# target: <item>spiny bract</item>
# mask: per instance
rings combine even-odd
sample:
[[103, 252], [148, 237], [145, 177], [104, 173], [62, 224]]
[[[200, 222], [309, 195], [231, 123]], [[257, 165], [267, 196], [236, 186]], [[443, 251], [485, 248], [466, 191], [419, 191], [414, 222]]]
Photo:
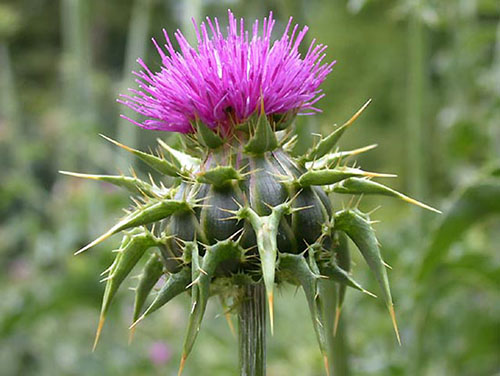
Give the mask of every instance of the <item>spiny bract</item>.
[[[273, 291], [275, 283], [288, 282], [302, 287], [307, 299], [320, 348], [327, 360], [327, 330], [336, 328], [347, 285], [373, 296], [351, 277], [348, 237], [354, 242], [377, 279], [383, 299], [390, 313], [399, 340], [385, 263], [382, 259], [369, 216], [354, 208], [333, 212], [330, 194], [379, 194], [398, 198], [431, 210], [435, 210], [370, 179], [390, 175], [368, 172], [347, 164], [345, 159], [369, 150], [375, 146], [340, 152], [336, 147], [337, 141], [367, 106], [369, 101], [347, 122], [319, 140], [304, 156], [292, 157], [290, 153], [297, 139], [288, 128], [295, 115], [305, 109], [310, 109], [319, 96], [318, 86], [330, 70], [331, 65], [320, 65], [323, 47], [312, 45], [303, 60], [296, 49], [306, 31], [299, 33], [296, 41], [288, 37], [289, 23], [282, 39], [271, 46], [269, 37], [274, 23], [271, 16], [263, 24], [263, 37], [258, 37], [258, 23], [254, 25], [252, 39], [230, 13], [227, 39], [222, 36], [217, 22], [208, 21], [214, 36], [209, 37], [203, 23], [198, 34], [198, 51], [189, 46], [180, 33], [176, 34], [183, 54], [176, 53], [168, 41], [169, 58], [161, 51], [163, 66], [160, 73], [152, 74], [143, 63], [146, 73], [139, 73], [141, 90], [127, 104], [142, 114], [154, 118], [139, 125], [184, 133], [183, 150], [175, 149], [160, 140], [158, 154], [141, 152], [109, 139], [113, 143], [134, 154], [161, 175], [159, 183], [143, 181], [136, 176], [116, 176], [67, 173], [75, 176], [107, 182], [123, 187], [138, 197], [126, 216], [104, 234], [77, 252], [82, 252], [117, 233], [123, 232], [124, 236], [113, 263], [105, 272], [106, 285], [95, 347], [112, 300], [120, 286], [138, 262], [150, 252], [137, 286], [132, 327], [184, 291], [191, 295], [192, 303], [181, 363], [181, 369], [196, 339], [209, 297], [216, 295], [237, 307], [242, 285], [265, 282], [272, 331], [273, 325]], [[145, 309], [147, 299], [156, 284], [164, 274], [168, 279]], [[183, 88], [175, 87], [173, 82], [184, 77], [191, 80], [180, 82], [189, 86]], [[271, 86], [263, 86], [268, 73], [269, 79], [278, 78]], [[326, 294], [328, 283], [336, 289], [336, 294]], [[238, 89], [237, 67], [244, 78]], [[324, 311], [327, 306], [336, 307], [336, 313]], [[200, 77], [195, 77], [193, 71], [199, 68]], [[195, 95], [206, 95], [203, 100]]]

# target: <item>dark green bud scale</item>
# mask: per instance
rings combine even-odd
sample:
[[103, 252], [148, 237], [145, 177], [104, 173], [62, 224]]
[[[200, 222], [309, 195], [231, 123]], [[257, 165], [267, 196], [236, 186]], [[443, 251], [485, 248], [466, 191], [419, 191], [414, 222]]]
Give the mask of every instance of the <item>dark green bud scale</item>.
[[[389, 175], [368, 172], [346, 165], [346, 158], [371, 149], [372, 146], [347, 152], [335, 150], [338, 139], [360, 114], [366, 104], [353, 118], [321, 140], [303, 156], [293, 158], [288, 151], [292, 142], [275, 127], [275, 119], [264, 116], [255, 117], [223, 137], [199, 122], [193, 125], [194, 133], [185, 138], [186, 150], [176, 150], [159, 140], [161, 152], [155, 155], [135, 150], [113, 141], [117, 145], [134, 154], [161, 175], [157, 181], [145, 182], [135, 176], [72, 175], [108, 182], [125, 188], [138, 196], [134, 206], [122, 220], [79, 253], [119, 232], [125, 233], [115, 261], [107, 271], [105, 292], [96, 343], [112, 299], [123, 281], [143, 256], [150, 253], [137, 287], [132, 327], [182, 292], [189, 292], [193, 301], [184, 347], [182, 366], [194, 343], [210, 296], [217, 295], [237, 307], [241, 290], [245, 285], [264, 282], [273, 330], [273, 292], [276, 283], [288, 282], [303, 287], [307, 299], [320, 348], [326, 360], [327, 352], [327, 328], [336, 328], [347, 286], [370, 294], [351, 277], [348, 238], [356, 245], [379, 283], [382, 297], [390, 313], [398, 336], [387, 273], [369, 217], [357, 209], [333, 210], [331, 194], [382, 194], [400, 199], [435, 210], [370, 179]], [[324, 280], [332, 281], [337, 289], [336, 299], [322, 293]], [[163, 274], [167, 276], [166, 282], [158, 292], [153, 293], [154, 286]], [[325, 313], [323, 308], [333, 298], [337, 312]], [[146, 307], [147, 297], [154, 294], [152, 302]]]

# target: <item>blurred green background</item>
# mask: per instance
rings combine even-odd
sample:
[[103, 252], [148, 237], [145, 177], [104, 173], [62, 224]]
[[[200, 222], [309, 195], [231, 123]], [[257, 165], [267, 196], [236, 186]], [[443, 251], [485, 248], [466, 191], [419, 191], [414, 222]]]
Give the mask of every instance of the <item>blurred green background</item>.
[[[500, 375], [500, 122], [500, 2], [496, 0], [399, 0], [395, 1], [367, 0], [180, 1], [166, 0], [2, 0], [0, 8], [0, 375], [176, 375], [189, 302], [187, 295], [178, 298], [141, 325], [131, 346], [127, 341], [133, 294], [125, 289], [120, 292], [105, 327], [101, 343], [94, 354], [91, 350], [103, 288], [98, 276], [111, 262], [111, 252], [119, 240], [114, 238], [76, 258], [73, 252], [94, 238], [118, 218], [129, 202], [126, 194], [111, 187], [60, 175], [58, 170], [98, 173], [126, 172], [131, 163], [142, 176], [150, 172], [98, 136], [99, 132], [145, 150], [159, 137], [168, 140], [169, 134], [146, 131], [120, 120], [118, 114], [128, 112], [114, 100], [130, 86], [136, 57], [142, 56], [154, 70], [161, 63], [150, 41], [151, 35], [161, 40], [162, 27], [171, 32], [180, 27], [192, 38], [191, 17], [217, 16], [225, 23], [227, 8], [248, 19], [261, 18], [273, 9], [280, 32], [290, 15], [311, 28], [308, 36], [328, 45], [328, 59], [339, 61], [323, 86], [327, 95], [319, 104], [324, 114], [298, 119], [297, 131], [302, 137], [296, 152], [303, 151], [314, 139], [313, 133], [329, 134], [334, 123], [344, 121], [369, 98], [374, 98], [370, 107], [342, 141], [343, 150], [377, 143], [379, 148], [358, 159], [366, 170], [398, 173], [399, 178], [387, 183], [443, 210], [441, 217], [386, 198], [365, 198], [360, 205], [365, 211], [383, 205], [372, 217], [382, 222], [377, 227], [384, 257], [393, 268], [390, 274], [404, 346], [398, 346], [383, 304], [350, 290], [343, 313], [342, 328], [350, 375]], [[269, 338], [268, 371], [269, 376], [324, 374], [303, 294], [284, 286], [277, 300], [275, 336]], [[211, 303], [201, 333], [185, 370], [185, 375], [236, 375], [237, 366], [237, 340], [233, 337], [217, 304]], [[354, 276], [374, 292], [378, 287], [361, 261], [354, 268]], [[338, 208], [350, 197], [338, 197]]]

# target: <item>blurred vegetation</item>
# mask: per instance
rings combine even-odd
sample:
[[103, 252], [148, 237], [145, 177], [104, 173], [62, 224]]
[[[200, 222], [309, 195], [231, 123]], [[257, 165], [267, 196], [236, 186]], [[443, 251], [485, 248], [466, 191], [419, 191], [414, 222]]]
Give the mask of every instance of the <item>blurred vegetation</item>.
[[[368, 170], [392, 171], [401, 176], [392, 185], [444, 210], [440, 217], [385, 199], [363, 199], [362, 208], [369, 211], [381, 202], [384, 207], [374, 214], [385, 258], [394, 269], [390, 272], [404, 345], [397, 347], [383, 305], [351, 291], [344, 310], [343, 323], [351, 375], [500, 375], [500, 162], [500, 3], [496, 0], [405, 0], [391, 1], [357, 0], [190, 1], [156, 0], [3, 0], [0, 6], [0, 292], [0, 374], [7, 375], [175, 375], [189, 302], [182, 297], [141, 325], [132, 344], [127, 346], [127, 329], [131, 317], [132, 295], [122, 291], [112, 311], [96, 354], [90, 352], [103, 288], [98, 276], [110, 262], [115, 238], [76, 258], [71, 254], [118, 218], [129, 197], [107, 186], [60, 176], [58, 170], [113, 174], [133, 162], [98, 136], [99, 132], [146, 150], [158, 136], [168, 140], [170, 135], [144, 131], [118, 119], [123, 111], [114, 99], [131, 84], [135, 58], [142, 55], [154, 67], [160, 64], [149, 37], [161, 38], [161, 29], [189, 28], [191, 17], [217, 16], [223, 21], [228, 7], [245, 18], [263, 17], [272, 9], [282, 29], [289, 16], [311, 27], [309, 36], [329, 45], [328, 58], [339, 61], [323, 87], [328, 97], [319, 102], [324, 114], [299, 119], [297, 131], [303, 136], [297, 152], [313, 141], [313, 132], [329, 133], [333, 123], [345, 120], [370, 96], [375, 101], [343, 141], [346, 150], [376, 142], [380, 146], [359, 161]], [[268, 375], [322, 375], [322, 365], [303, 295], [285, 287], [277, 301], [275, 337], [269, 338]], [[236, 342], [215, 304], [209, 308], [203, 331], [185, 370], [185, 375], [234, 375], [237, 363]], [[363, 266], [354, 269], [355, 276], [375, 291], [375, 282]], [[136, 164], [137, 172], [146, 175], [144, 166]]]

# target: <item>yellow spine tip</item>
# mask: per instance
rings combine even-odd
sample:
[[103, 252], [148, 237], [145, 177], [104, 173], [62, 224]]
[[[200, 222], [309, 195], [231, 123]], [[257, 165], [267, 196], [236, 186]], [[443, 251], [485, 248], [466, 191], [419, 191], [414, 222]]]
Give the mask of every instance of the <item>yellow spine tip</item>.
[[355, 121], [372, 101], [373, 100], [369, 99], [351, 118], [342, 126], [347, 127], [349, 127], [352, 123], [356, 122]]
[[80, 249], [76, 252], [74, 254], [75, 256], [80, 254], [93, 247], [98, 244], [107, 239], [112, 235], [113, 235], [112, 231], [102, 235], [98, 238], [87, 245]]
[[131, 148], [125, 145], [102, 134], [99, 135], [108, 141], [119, 147], [124, 149], [130, 152], [131, 152], [135, 151]]
[[377, 295], [367, 290], [363, 289], [362, 292], [370, 296], [370, 297], [377, 298]]
[[430, 206], [420, 202], [412, 198], [405, 196], [403, 196], [402, 199], [407, 202], [411, 204], [415, 205], [427, 210], [440, 214], [442, 214], [442, 212], [441, 211]]
[[323, 355], [323, 360], [325, 369], [327, 376], [330, 376], [329, 367], [329, 363], [327, 355]]
[[94, 342], [92, 349], [92, 352], [94, 352], [98, 344], [102, 329], [104, 324], [105, 318], [103, 315], [101, 315], [99, 321], [98, 325]]
[[368, 177], [379, 178], [396, 178], [397, 176], [397, 174], [385, 173], [369, 172], [366, 172], [366, 176]]
[[273, 300], [274, 300], [273, 296], [273, 292], [270, 292], [268, 295], [269, 312], [270, 318], [270, 325], [271, 335], [274, 335], [274, 309]]
[[397, 339], [399, 345], [401, 346], [401, 340], [397, 323], [396, 319], [395, 310], [393, 305], [392, 304], [389, 308], [389, 310], [393, 326]]
[[341, 307], [336, 307], [335, 320], [334, 322], [333, 335], [336, 336], [337, 331], [340, 318], [341, 314]]
[[135, 326], [132, 326], [130, 329], [128, 341], [128, 345], [132, 345], [131, 344], [133, 340], [136, 328]]
[[136, 326], [143, 320], [144, 316], [143, 314], [141, 317], [140, 317], [130, 325], [129, 330], [135, 330]]
[[186, 358], [187, 358], [186, 354], [183, 354], [181, 359], [179, 367], [178, 376], [181, 376], [185, 365]]
[[237, 336], [235, 328], [231, 319], [230, 313], [229, 312], [225, 312], [225, 314], [224, 314], [230, 330], [234, 338], [238, 337]]

